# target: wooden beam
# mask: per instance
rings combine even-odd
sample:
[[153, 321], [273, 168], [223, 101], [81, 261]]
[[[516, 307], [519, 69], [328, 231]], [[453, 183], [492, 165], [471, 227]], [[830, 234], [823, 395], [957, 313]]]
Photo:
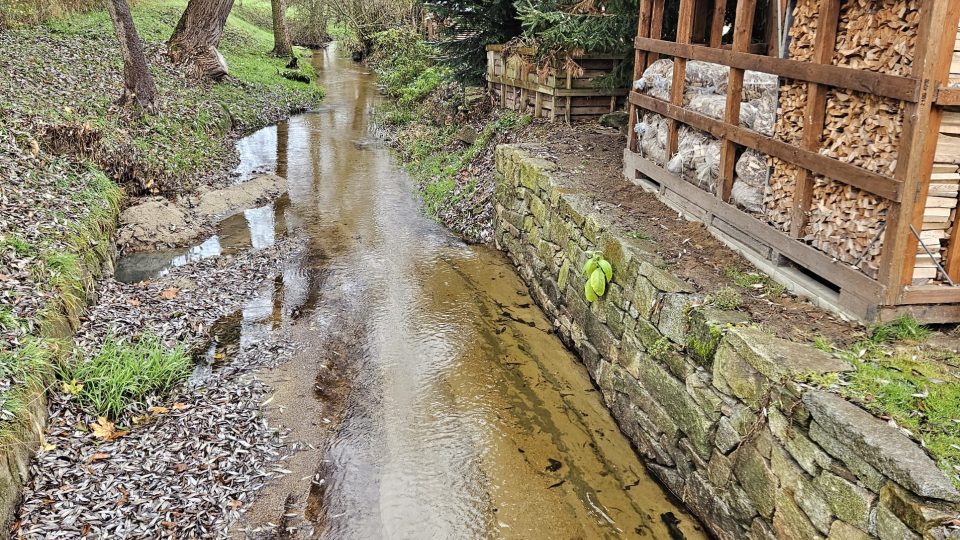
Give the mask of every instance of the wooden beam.
[[734, 51], [725, 49], [716, 49], [697, 45], [674, 43], [651, 38], [636, 37], [635, 42], [637, 48], [658, 53], [682, 58], [723, 64], [731, 67], [768, 73], [800, 81], [815, 82], [833, 87], [858, 91], [910, 102], [916, 102], [920, 93], [918, 77], [903, 77], [867, 71], [849, 67], [814, 64], [807, 62]]
[[960, 88], [950, 88], [943, 86], [937, 88], [936, 99], [936, 104], [940, 106], [960, 106]]
[[712, 16], [712, 21], [711, 25], [709, 46], [713, 48], [720, 48], [722, 45], [722, 35], [726, 12], [727, 0], [714, 0], [714, 8]]
[[[732, 51], [737, 52], [745, 52], [751, 41], [756, 0], [737, 0], [734, 24], [733, 46]], [[736, 155], [736, 146], [734, 142], [728, 139], [722, 139], [721, 144], [719, 184], [717, 194], [723, 201], [729, 201], [734, 180]], [[743, 89], [744, 69], [732, 68], [729, 71], [724, 116], [725, 123], [739, 126], [739, 120]]]
[[920, 21], [911, 75], [921, 81], [919, 100], [906, 106], [895, 177], [903, 183], [902, 199], [894, 203], [889, 211], [880, 262], [880, 279], [887, 287], [886, 305], [895, 305], [903, 291], [901, 286], [911, 283], [918, 241], [910, 231], [911, 225], [920, 230], [934, 149], [928, 148], [936, 145], [938, 125], [930, 125], [933, 99], [939, 81], [945, 77], [949, 69], [960, 10], [960, 2], [953, 0], [929, 0], [920, 4]]
[[[694, 0], [680, 0], [678, 16], [676, 42], [682, 44], [689, 44], [692, 30], [694, 14]], [[686, 66], [687, 59], [680, 57], [675, 57], [673, 65], [671, 92], [671, 103], [676, 106], [682, 107], [684, 98]], [[675, 119], [671, 119], [669, 123], [666, 150], [666, 159], [670, 160], [677, 150], [678, 142], [679, 122]]]
[[742, 146], [751, 148], [794, 164], [893, 201], [897, 201], [901, 199], [902, 182], [896, 179], [877, 174], [851, 164], [768, 137], [749, 129], [734, 125], [676, 106], [671, 103], [632, 91], [629, 100], [639, 107], [662, 115], [707, 132], [718, 138], [727, 138]]
[[[803, 131], [800, 144], [804, 150], [819, 151], [826, 113], [826, 98], [829, 87], [810, 81], [807, 85], [807, 101], [805, 106]], [[836, 43], [840, 12], [840, 0], [823, 0], [819, 10], [812, 62], [820, 65], [831, 64]], [[791, 236], [798, 239], [803, 236], [812, 202], [814, 183], [813, 173], [807, 169], [801, 169], [798, 174], [791, 206], [790, 229]]]

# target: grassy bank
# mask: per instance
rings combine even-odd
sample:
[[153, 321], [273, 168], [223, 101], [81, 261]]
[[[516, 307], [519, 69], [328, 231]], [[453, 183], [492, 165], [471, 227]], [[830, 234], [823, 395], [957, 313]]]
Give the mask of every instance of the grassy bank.
[[932, 331], [909, 318], [901, 318], [894, 322], [873, 328], [866, 338], [845, 349], [836, 349], [824, 339], [816, 340], [816, 347], [835, 354], [855, 366], [855, 371], [845, 374], [831, 374], [828, 378], [811, 381], [815, 385], [838, 393], [894, 424], [926, 448], [949, 478], [960, 488], [960, 356], [953, 352], [927, 343]]
[[[159, 93], [158, 113], [135, 118], [112, 105], [122, 90], [122, 61], [108, 14], [102, 10], [74, 12], [64, 3], [62, 11], [71, 15], [0, 33], [0, 156], [0, 287], [0, 428], [23, 424], [23, 412], [50, 380], [51, 361], [69, 348], [51, 337], [65, 337], [78, 321], [93, 281], [107, 257], [123, 195], [180, 193], [221, 177], [233, 159], [233, 138], [320, 103], [324, 91], [319, 87], [291, 81], [279, 75], [288, 60], [269, 56], [274, 41], [270, 30], [235, 13], [229, 18], [221, 49], [231, 68], [232, 79], [216, 84], [196, 81], [184, 67], [169, 64], [162, 50], [186, 4], [186, 0], [142, 0], [134, 4], [133, 16], [145, 46]], [[269, 7], [269, 0], [247, 0], [243, 3]], [[314, 76], [308, 62], [300, 62], [305, 75]]]
[[416, 182], [429, 214], [469, 241], [491, 242], [493, 175], [493, 150], [497, 144], [514, 140], [519, 132], [530, 123], [530, 118], [507, 111], [495, 111], [489, 105], [481, 88], [465, 88], [454, 80], [451, 71], [433, 62], [438, 52], [413, 32], [398, 28], [376, 35], [374, 52], [369, 61], [378, 74], [382, 91], [390, 98], [377, 113], [378, 122], [390, 131], [392, 141]]

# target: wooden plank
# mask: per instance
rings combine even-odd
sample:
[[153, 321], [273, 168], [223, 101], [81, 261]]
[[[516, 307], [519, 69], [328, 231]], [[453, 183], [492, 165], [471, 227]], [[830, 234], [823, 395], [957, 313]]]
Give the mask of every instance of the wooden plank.
[[[826, 113], [826, 98], [828, 90], [826, 86], [809, 81], [800, 146], [805, 150], [819, 151]], [[812, 62], [821, 65], [831, 63], [836, 43], [840, 12], [840, 0], [823, 0], [819, 10]], [[793, 196], [790, 221], [792, 237], [797, 238], [803, 237], [813, 197], [814, 180], [812, 172], [807, 169], [801, 169], [796, 180], [795, 192]]]
[[871, 172], [865, 169], [763, 135], [748, 129], [690, 111], [667, 102], [636, 92], [631, 92], [629, 100], [639, 107], [679, 121], [718, 137], [728, 138], [738, 144], [784, 160], [794, 164], [893, 201], [898, 201], [901, 197], [902, 181]]
[[936, 97], [936, 104], [942, 106], [960, 106], [960, 88], [948, 88], [944, 86], [940, 86], [937, 90]]
[[750, 235], [763, 241], [772, 249], [801, 264], [820, 276], [828, 276], [833, 283], [857, 295], [867, 299], [880, 299], [884, 289], [882, 284], [806, 244], [794, 239], [730, 204], [724, 202], [707, 192], [697, 189], [691, 189], [689, 183], [640, 155], [624, 150], [624, 162], [627, 170], [634, 170], [651, 178], [666, 188], [682, 194], [694, 204]]
[[[892, 205], [889, 211], [879, 267], [881, 280], [887, 287], [886, 305], [895, 305], [903, 291], [901, 285], [908, 285], [912, 280], [917, 248], [917, 240], [910, 230], [911, 225], [920, 231], [923, 224], [923, 203], [927, 196], [928, 179], [931, 173], [939, 125], [939, 117], [932, 104], [937, 83], [946, 79], [949, 61], [952, 54], [952, 42], [960, 15], [960, 2], [941, 0], [921, 3], [918, 35], [911, 74], [922, 82], [919, 102], [908, 104], [905, 112], [895, 177], [903, 183], [902, 199]], [[944, 32], [945, 25], [953, 26], [949, 32]]]
[[[690, 43], [694, 13], [694, 0], [680, 0], [676, 34], [677, 43], [686, 44]], [[682, 106], [684, 97], [687, 59], [678, 57], [674, 59], [671, 90], [671, 103], [676, 106]], [[671, 119], [669, 123], [665, 157], [669, 160], [677, 152], [679, 124], [676, 119]]]
[[[732, 50], [736, 52], [743, 52], [749, 47], [751, 39], [756, 0], [738, 0], [735, 14]], [[724, 119], [727, 124], [739, 125], [739, 120], [743, 89], [744, 70], [736, 68], [730, 68], [728, 75], [727, 91], [724, 114]], [[734, 180], [736, 155], [736, 146], [734, 142], [728, 139], [722, 139], [721, 144], [719, 189], [716, 194], [724, 201], [729, 201]]]
[[927, 304], [950, 303], [960, 303], [960, 287], [952, 287], [945, 284], [943, 285], [932, 285], [910, 286], [905, 287], [900, 299], [900, 304]]
[[915, 77], [904, 77], [872, 72], [844, 66], [820, 65], [794, 60], [694, 45], [669, 42], [650, 38], [636, 37], [636, 48], [682, 58], [723, 64], [731, 67], [768, 73], [800, 81], [815, 82], [833, 87], [865, 92], [910, 102], [917, 102], [919, 94], [919, 79]]

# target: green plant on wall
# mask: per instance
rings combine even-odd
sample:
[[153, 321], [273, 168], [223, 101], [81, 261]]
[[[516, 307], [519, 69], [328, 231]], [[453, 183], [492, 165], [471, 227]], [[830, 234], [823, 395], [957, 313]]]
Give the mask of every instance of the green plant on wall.
[[613, 274], [612, 265], [598, 252], [594, 252], [591, 258], [587, 260], [583, 269], [583, 273], [587, 278], [585, 286], [585, 297], [588, 302], [593, 302], [605, 294], [607, 284], [612, 280]]

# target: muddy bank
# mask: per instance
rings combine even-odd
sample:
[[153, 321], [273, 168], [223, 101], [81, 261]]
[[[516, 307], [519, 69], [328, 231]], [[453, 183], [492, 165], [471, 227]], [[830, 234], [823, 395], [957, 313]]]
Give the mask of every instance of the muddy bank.
[[179, 196], [173, 201], [160, 197], [134, 200], [120, 215], [116, 244], [123, 253], [146, 250], [180, 247], [191, 243], [213, 230], [220, 221], [240, 211], [261, 206], [275, 199], [286, 190], [286, 179], [275, 175], [259, 175], [226, 187], [217, 189], [202, 185], [193, 193]]

